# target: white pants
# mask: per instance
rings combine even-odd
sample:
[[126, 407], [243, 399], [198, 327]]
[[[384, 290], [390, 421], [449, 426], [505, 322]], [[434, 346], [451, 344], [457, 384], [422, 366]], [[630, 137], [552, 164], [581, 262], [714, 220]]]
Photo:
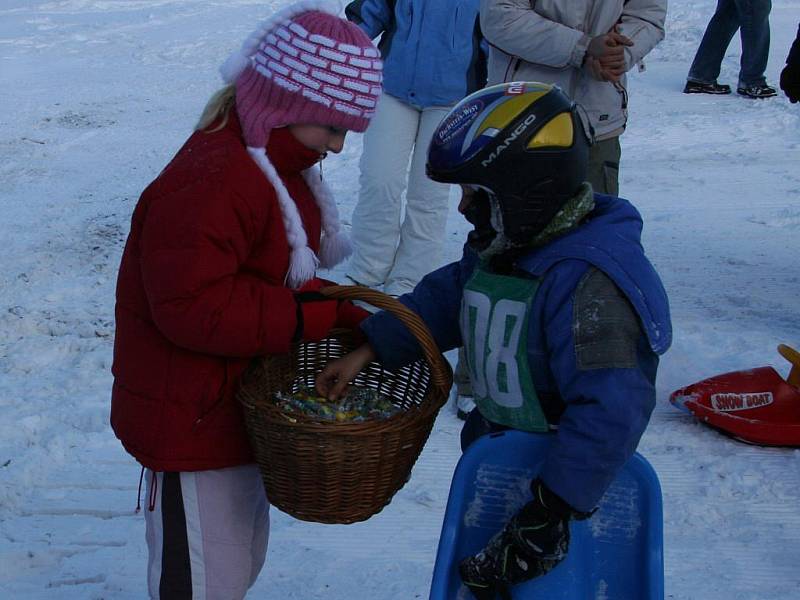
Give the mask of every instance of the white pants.
[[[363, 150], [360, 162], [360, 188], [358, 201], [352, 216], [352, 236], [354, 251], [347, 273], [353, 280], [374, 287], [383, 284], [385, 293], [398, 295], [411, 290], [425, 274], [440, 266], [448, 208], [450, 185], [433, 182], [425, 174], [428, 147], [434, 131], [450, 107], [414, 108], [385, 93], [380, 99], [375, 115], [363, 137]], [[405, 218], [401, 220], [401, 195], [406, 190]]]
[[255, 464], [225, 469], [190, 472], [155, 472], [146, 470], [148, 500], [145, 514], [148, 555], [148, 589], [150, 598], [156, 600], [241, 600], [255, 581], [265, 561], [269, 531], [269, 506], [259, 472]]

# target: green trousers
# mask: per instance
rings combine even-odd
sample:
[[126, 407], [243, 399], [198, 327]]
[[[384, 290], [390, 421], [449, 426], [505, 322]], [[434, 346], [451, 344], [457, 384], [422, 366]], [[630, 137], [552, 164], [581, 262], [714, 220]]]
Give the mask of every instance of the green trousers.
[[621, 151], [619, 137], [614, 137], [597, 142], [590, 147], [587, 175], [587, 181], [591, 184], [594, 191], [618, 197], [619, 191], [619, 166]]

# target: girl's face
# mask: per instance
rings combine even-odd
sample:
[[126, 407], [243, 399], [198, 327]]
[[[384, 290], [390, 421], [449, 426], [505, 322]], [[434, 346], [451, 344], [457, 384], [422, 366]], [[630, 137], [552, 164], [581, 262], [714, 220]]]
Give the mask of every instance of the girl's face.
[[308, 148], [316, 151], [323, 155], [329, 152], [338, 153], [342, 150], [347, 130], [330, 126], [311, 124], [293, 124], [288, 127], [293, 136], [302, 144]]

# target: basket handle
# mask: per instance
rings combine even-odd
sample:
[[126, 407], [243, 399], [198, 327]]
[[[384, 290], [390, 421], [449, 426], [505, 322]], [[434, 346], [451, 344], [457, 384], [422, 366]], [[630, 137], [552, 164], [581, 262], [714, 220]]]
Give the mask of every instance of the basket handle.
[[448, 395], [452, 384], [451, 370], [448, 363], [436, 345], [428, 328], [418, 315], [394, 298], [382, 292], [363, 286], [358, 285], [346, 286], [334, 285], [321, 288], [319, 292], [328, 297], [343, 300], [358, 300], [387, 311], [391, 313], [403, 323], [417, 340], [421, 347], [425, 358], [431, 369], [431, 383], [439, 388], [445, 398]]

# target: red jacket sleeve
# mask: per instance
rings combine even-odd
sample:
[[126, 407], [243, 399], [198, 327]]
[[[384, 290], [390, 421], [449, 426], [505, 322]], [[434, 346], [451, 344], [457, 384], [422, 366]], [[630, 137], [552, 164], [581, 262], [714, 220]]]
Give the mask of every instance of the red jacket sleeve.
[[[232, 356], [253, 356], [258, 354], [287, 352], [296, 327], [296, 305], [291, 291], [282, 285], [271, 285], [257, 275], [243, 271], [242, 266], [265, 229], [266, 220], [277, 216], [262, 204], [260, 208], [251, 207], [241, 195], [231, 190], [235, 184], [219, 181], [212, 185], [206, 180], [154, 201], [146, 214], [141, 239], [141, 258], [143, 282], [154, 321], [162, 333], [176, 345], [198, 352]], [[270, 200], [261, 196], [260, 203]]]

